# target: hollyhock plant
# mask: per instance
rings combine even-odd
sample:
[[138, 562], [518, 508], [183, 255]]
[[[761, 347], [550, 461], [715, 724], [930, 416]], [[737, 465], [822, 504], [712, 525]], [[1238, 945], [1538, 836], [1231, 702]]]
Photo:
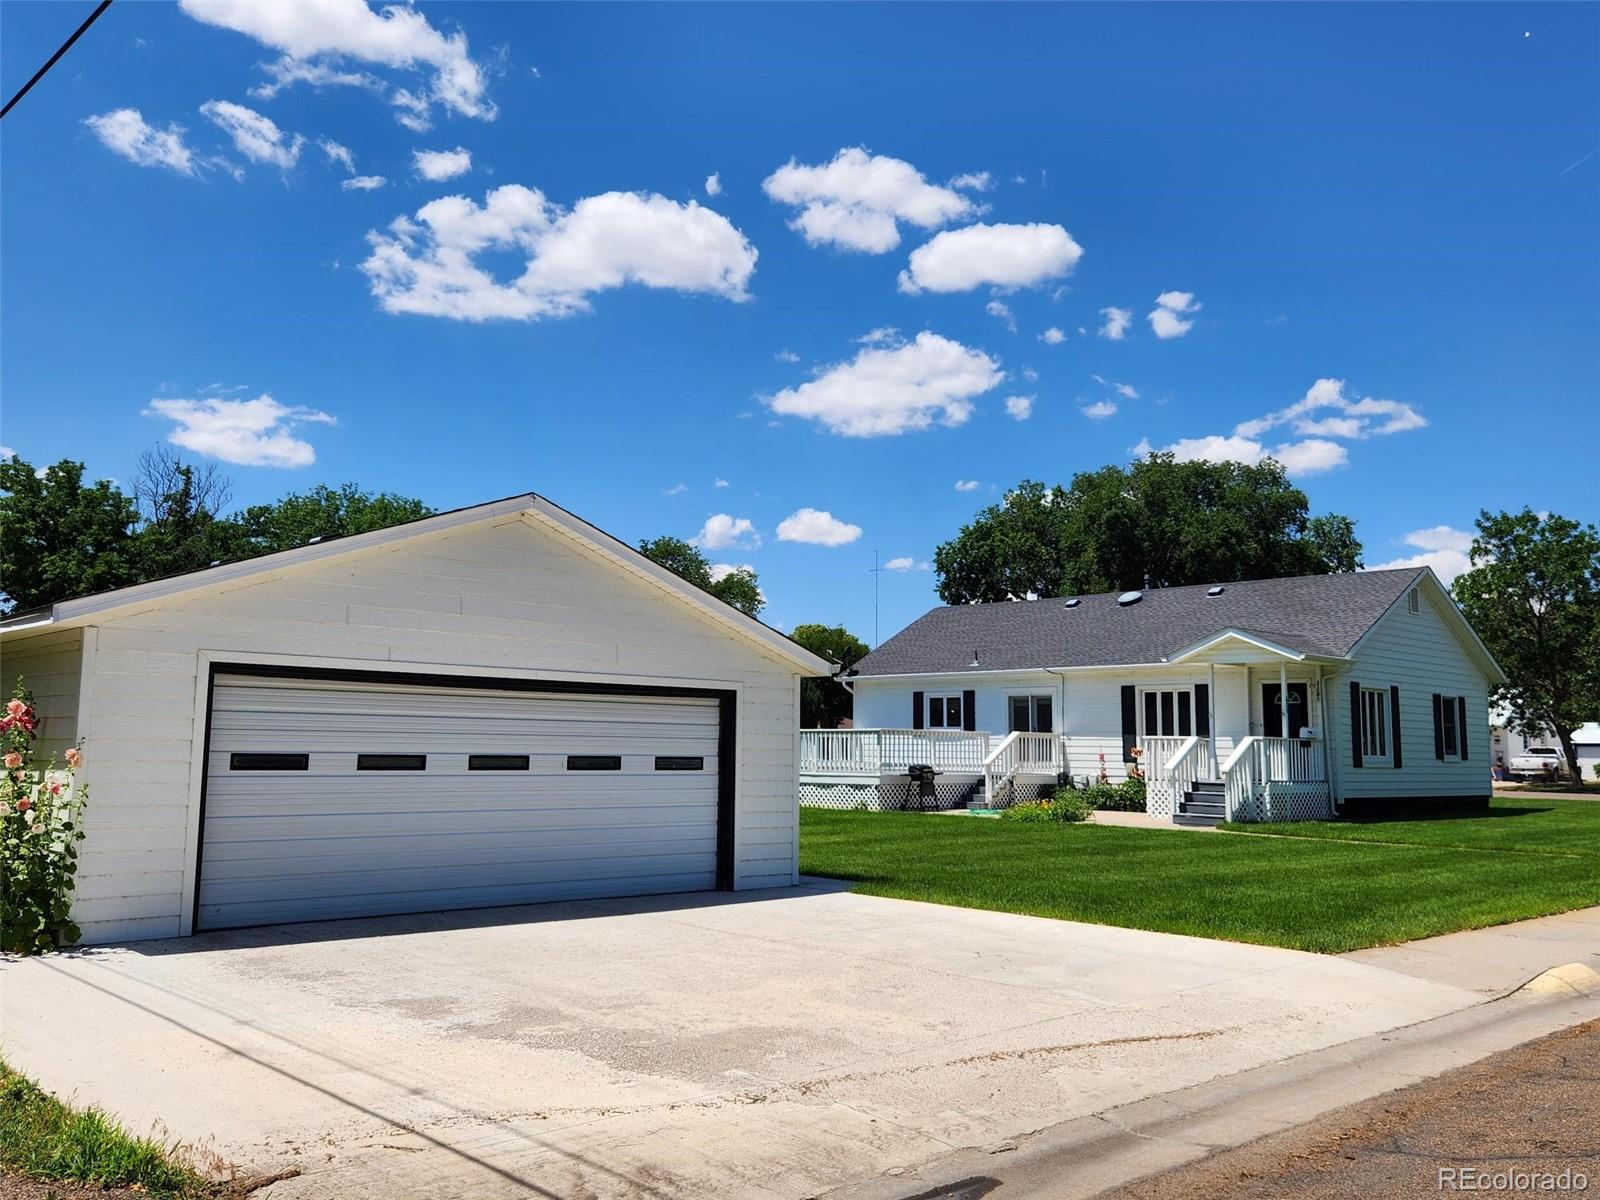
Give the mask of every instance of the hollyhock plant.
[[81, 932], [69, 917], [77, 862], [77, 843], [82, 840], [81, 818], [88, 790], [74, 778], [83, 760], [79, 747], [67, 749], [64, 768], [58, 768], [53, 757], [39, 765], [35, 748], [39, 719], [31, 695], [20, 678], [13, 698], [5, 706], [0, 725], [0, 751], [6, 772], [0, 776], [0, 915], [0, 951], [21, 954], [42, 953], [77, 941]]

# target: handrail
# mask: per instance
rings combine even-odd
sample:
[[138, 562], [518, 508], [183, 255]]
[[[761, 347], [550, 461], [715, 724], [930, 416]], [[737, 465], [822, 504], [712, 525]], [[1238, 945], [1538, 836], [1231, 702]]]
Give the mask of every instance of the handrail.
[[990, 752], [986, 757], [983, 764], [985, 768], [991, 766], [1001, 755], [1009, 750], [1021, 735], [1019, 731], [1011, 731]]

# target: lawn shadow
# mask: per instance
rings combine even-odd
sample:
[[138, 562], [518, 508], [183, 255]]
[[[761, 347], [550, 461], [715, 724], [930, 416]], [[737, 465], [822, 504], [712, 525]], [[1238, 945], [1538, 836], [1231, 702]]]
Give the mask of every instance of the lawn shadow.
[[1422, 821], [1433, 822], [1489, 819], [1530, 816], [1555, 811], [1552, 807], [1513, 807], [1498, 806], [1485, 809], [1405, 808], [1379, 813], [1368, 813], [1346, 816], [1337, 823], [1349, 825], [1376, 825]]

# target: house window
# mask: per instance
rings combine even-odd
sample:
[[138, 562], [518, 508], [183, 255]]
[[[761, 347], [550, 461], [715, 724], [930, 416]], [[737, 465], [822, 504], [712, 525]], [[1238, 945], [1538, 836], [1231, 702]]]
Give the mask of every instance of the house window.
[[421, 771], [426, 769], [426, 754], [398, 754], [369, 753], [357, 755], [357, 771]]
[[1439, 697], [1438, 718], [1438, 737], [1437, 746], [1440, 758], [1463, 760], [1468, 758], [1465, 697], [1446, 695]]
[[962, 695], [958, 692], [949, 694], [931, 694], [926, 698], [927, 710], [927, 727], [932, 728], [961, 730], [963, 726]]
[[1141, 689], [1140, 731], [1141, 737], [1164, 736], [1189, 736], [1193, 734], [1193, 698], [1191, 689], [1151, 689]]
[[1033, 695], [1013, 695], [1008, 698], [1009, 718], [1009, 732], [1053, 732], [1053, 697], [1048, 694]]
[[305, 753], [265, 753], [235, 752], [230, 755], [229, 770], [284, 771], [304, 771], [309, 769], [309, 755]]
[[620, 755], [568, 755], [566, 763], [567, 771], [620, 771], [622, 764]]
[[1387, 760], [1389, 756], [1388, 739], [1388, 715], [1389, 692], [1381, 689], [1362, 688], [1361, 692], [1360, 715], [1362, 757], [1367, 760]]
[[468, 771], [527, 771], [530, 767], [530, 756], [511, 754], [471, 754], [468, 758]]

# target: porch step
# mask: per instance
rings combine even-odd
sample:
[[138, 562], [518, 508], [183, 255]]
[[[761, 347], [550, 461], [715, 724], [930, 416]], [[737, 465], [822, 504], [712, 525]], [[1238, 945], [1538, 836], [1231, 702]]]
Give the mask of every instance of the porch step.
[[1172, 823], [1176, 825], [1199, 827], [1215, 827], [1222, 823], [1221, 815], [1213, 816], [1203, 816], [1181, 812], [1173, 815]]
[[1174, 823], [1189, 825], [1218, 825], [1226, 819], [1226, 802], [1224, 784], [1220, 781], [1195, 780], [1183, 797], [1174, 816]]

